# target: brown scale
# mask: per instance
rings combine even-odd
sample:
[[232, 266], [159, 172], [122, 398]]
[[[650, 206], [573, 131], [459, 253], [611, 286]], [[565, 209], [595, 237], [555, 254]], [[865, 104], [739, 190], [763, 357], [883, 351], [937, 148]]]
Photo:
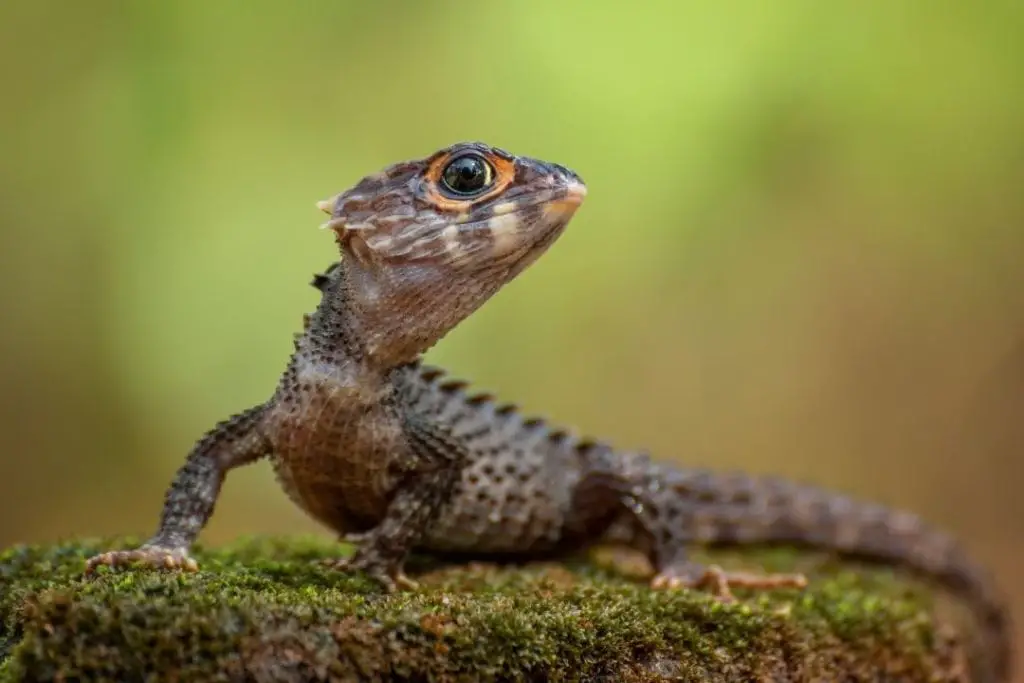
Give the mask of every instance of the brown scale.
[[729, 572], [687, 559], [692, 544], [788, 543], [909, 568], [958, 591], [975, 607], [987, 648], [988, 681], [1009, 678], [1011, 630], [1005, 606], [985, 574], [951, 538], [912, 515], [785, 480], [673, 468], [520, 415], [513, 404], [498, 404], [490, 394], [467, 394], [467, 385], [419, 362], [422, 354], [554, 244], [586, 194], [582, 180], [565, 168], [477, 143], [463, 143], [374, 173], [320, 206], [325, 211], [343, 258], [312, 282], [323, 294], [315, 312], [305, 317], [292, 360], [270, 400], [217, 425], [195, 445], [168, 491], [157, 534], [138, 549], [105, 553], [88, 560], [87, 569], [138, 562], [163, 567], [198, 568], [187, 552], [212, 513], [225, 474], [232, 469], [269, 455], [285, 491], [306, 513], [359, 546], [354, 556], [330, 563], [342, 571], [364, 571], [387, 588], [413, 585], [402, 570], [410, 551], [522, 558], [604, 542], [623, 543], [645, 553], [653, 564], [655, 588], [706, 588], [728, 601], [734, 588], [798, 588], [807, 583], [803, 576]]

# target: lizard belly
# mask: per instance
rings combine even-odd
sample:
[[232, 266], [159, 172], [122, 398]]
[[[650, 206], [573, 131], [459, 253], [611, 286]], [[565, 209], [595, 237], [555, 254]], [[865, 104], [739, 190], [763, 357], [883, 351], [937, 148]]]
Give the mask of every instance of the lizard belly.
[[384, 516], [394, 483], [389, 465], [393, 462], [399, 431], [389, 428], [390, 420], [374, 411], [367, 412], [338, 405], [329, 390], [301, 392], [294, 400], [280, 401], [269, 421], [273, 451], [272, 459], [279, 482], [291, 500], [313, 518], [340, 534], [367, 530], [377, 524]]

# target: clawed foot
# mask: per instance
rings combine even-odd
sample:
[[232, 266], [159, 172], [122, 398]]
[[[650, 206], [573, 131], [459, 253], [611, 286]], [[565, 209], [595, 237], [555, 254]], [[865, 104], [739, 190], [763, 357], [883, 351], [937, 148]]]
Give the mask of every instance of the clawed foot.
[[198, 571], [198, 563], [190, 557], [185, 549], [176, 549], [153, 546], [143, 546], [134, 550], [106, 552], [87, 559], [85, 573], [88, 575], [94, 573], [99, 566], [118, 567], [124, 567], [132, 565], [138, 565], [153, 569], [181, 570], [191, 572]]
[[708, 566], [689, 564], [679, 567], [671, 568], [660, 571], [651, 581], [652, 589], [706, 588], [713, 595], [723, 602], [731, 602], [735, 600], [730, 588], [736, 587], [760, 590], [768, 590], [782, 588], [803, 588], [807, 586], [807, 578], [801, 574], [763, 574], [739, 572], [727, 572], [715, 565]]
[[361, 556], [357, 555], [346, 558], [322, 560], [321, 564], [328, 568], [346, 573], [361, 572], [382, 586], [385, 591], [389, 593], [397, 591], [398, 589], [415, 590], [420, 585], [405, 574], [400, 565], [390, 565], [371, 556]]

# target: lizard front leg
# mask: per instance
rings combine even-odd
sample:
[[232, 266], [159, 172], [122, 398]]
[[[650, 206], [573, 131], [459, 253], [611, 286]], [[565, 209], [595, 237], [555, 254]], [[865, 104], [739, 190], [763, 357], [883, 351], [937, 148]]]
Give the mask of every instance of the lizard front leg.
[[86, 560], [86, 574], [91, 573], [100, 565], [115, 566], [139, 564], [156, 568], [198, 570], [198, 565], [189, 555], [190, 548], [212, 514], [224, 477], [229, 470], [252, 462], [268, 453], [271, 445], [259, 430], [264, 410], [263, 405], [254, 407], [218, 424], [195, 445], [167, 492], [158, 530], [152, 538], [136, 549], [103, 553]]
[[358, 547], [353, 557], [327, 561], [327, 565], [342, 571], [361, 571], [379, 583], [389, 592], [399, 588], [416, 588], [416, 583], [404, 574], [404, 564], [410, 552], [423, 537], [429, 524], [452, 494], [467, 458], [465, 448], [444, 429], [420, 419], [408, 419], [405, 424], [405, 431], [408, 450], [399, 466], [408, 473], [402, 480], [381, 522], [368, 532], [346, 535], [343, 540], [359, 543]]

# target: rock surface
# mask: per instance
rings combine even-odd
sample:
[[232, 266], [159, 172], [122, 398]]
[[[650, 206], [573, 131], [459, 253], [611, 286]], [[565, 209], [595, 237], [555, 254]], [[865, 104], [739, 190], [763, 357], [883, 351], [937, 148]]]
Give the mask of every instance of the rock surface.
[[885, 571], [847, 567], [779, 551], [714, 556], [725, 565], [808, 571], [813, 581], [806, 591], [784, 590], [758, 594], [738, 592], [736, 603], [724, 604], [701, 592], [653, 592], [626, 571], [584, 557], [566, 564], [540, 563], [520, 567], [419, 565], [420, 590], [386, 596], [362, 577], [345, 576], [318, 566], [314, 560], [340, 555], [344, 546], [311, 538], [258, 538], [217, 549], [196, 549], [200, 573], [182, 574], [136, 570], [82, 577], [84, 558], [98, 550], [132, 545], [131, 539], [75, 541], [60, 545], [15, 547], [0, 553], [0, 681], [73, 680], [169, 680], [192, 681], [494, 681], [968, 681], [963, 646], [926, 588]]

